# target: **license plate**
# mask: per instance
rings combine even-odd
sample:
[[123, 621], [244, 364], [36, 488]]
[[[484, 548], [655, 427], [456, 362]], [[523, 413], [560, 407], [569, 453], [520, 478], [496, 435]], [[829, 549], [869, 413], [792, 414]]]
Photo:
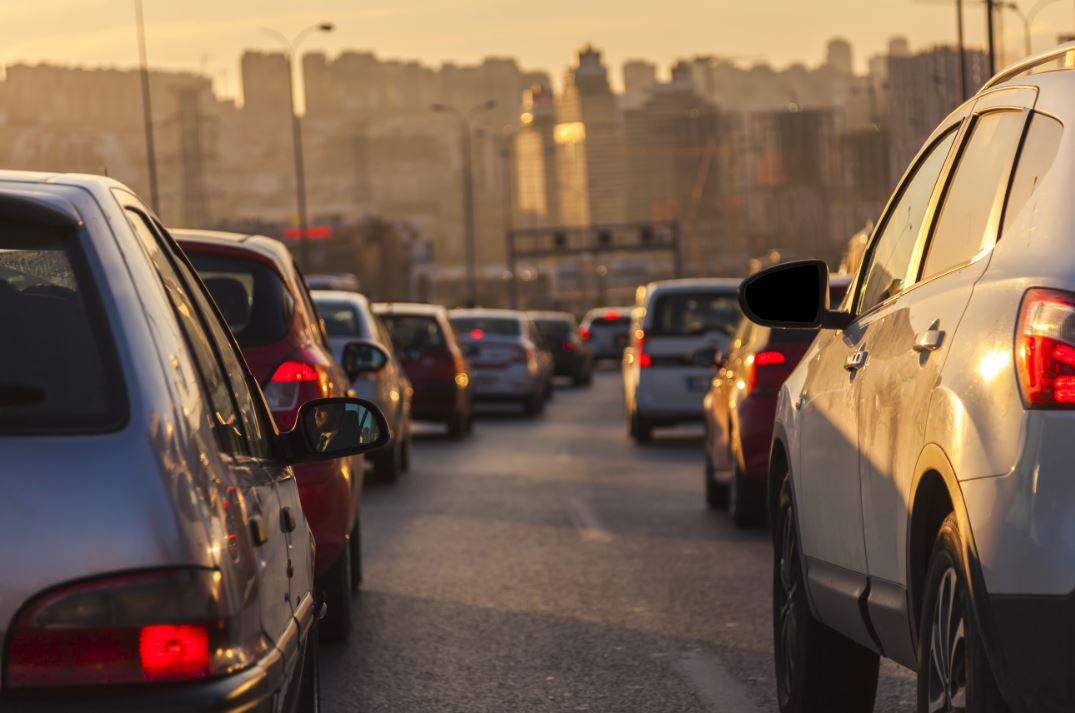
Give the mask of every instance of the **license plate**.
[[688, 390], [692, 392], [703, 392], [708, 391], [712, 381], [711, 377], [705, 376], [693, 376], [686, 379]]

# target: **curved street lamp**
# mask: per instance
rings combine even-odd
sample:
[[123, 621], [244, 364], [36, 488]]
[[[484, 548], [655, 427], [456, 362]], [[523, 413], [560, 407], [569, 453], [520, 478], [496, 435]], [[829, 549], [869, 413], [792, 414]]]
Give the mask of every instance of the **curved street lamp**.
[[1011, 0], [996, 3], [999, 8], [1011, 10], [1016, 13], [1018, 17], [1022, 20], [1024, 27], [1025, 54], [1028, 56], [1032, 53], [1032, 25], [1037, 16], [1045, 7], [1059, 1], [1060, 0], [1041, 0], [1028, 11], [1024, 13], [1017, 3]]
[[430, 107], [433, 112], [446, 113], [455, 117], [460, 123], [460, 136], [462, 159], [462, 191], [466, 271], [466, 289], [468, 306], [475, 306], [477, 300], [475, 231], [474, 220], [473, 189], [470, 122], [475, 115], [496, 108], [498, 104], [496, 100], [490, 99], [472, 108], [466, 112], [444, 104], [436, 103]]
[[330, 22], [322, 22], [306, 28], [290, 39], [279, 31], [269, 28], [263, 29], [264, 33], [279, 41], [285, 49], [285, 58], [287, 62], [293, 149], [301, 260], [303, 270], [311, 270], [307, 229], [307, 213], [301, 121], [295, 101], [293, 59], [300, 44], [306, 37], [315, 32], [332, 32], [336, 26]]

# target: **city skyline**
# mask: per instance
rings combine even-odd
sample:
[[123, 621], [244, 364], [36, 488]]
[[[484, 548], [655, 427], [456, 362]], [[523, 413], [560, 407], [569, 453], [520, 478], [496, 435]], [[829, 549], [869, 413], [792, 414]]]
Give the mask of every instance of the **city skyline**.
[[[808, 5], [787, 0], [775, 0], [763, 6], [671, 0], [656, 7], [640, 0], [595, 0], [582, 7], [564, 0], [550, 0], [536, 12], [533, 5], [498, 3], [494, 13], [488, 0], [466, 0], [447, 6], [426, 0], [404, 0], [356, 9], [342, 0], [323, 0], [316, 8], [297, 10], [282, 0], [235, 0], [223, 6], [195, 0], [181, 5], [145, 0], [149, 63], [154, 69], [195, 71], [210, 76], [219, 95], [241, 100], [239, 58], [244, 49], [279, 50], [262, 30], [268, 26], [291, 34], [317, 21], [335, 21], [335, 32], [310, 39], [303, 51], [320, 50], [331, 56], [350, 49], [374, 52], [379, 58], [421, 62], [426, 65], [477, 64], [487, 57], [512, 57], [527, 69], [547, 71], [559, 89], [563, 70], [578, 47], [589, 42], [603, 49], [614, 89], [622, 89], [621, 64], [636, 57], [657, 63], [664, 79], [676, 60], [697, 55], [717, 55], [781, 67], [799, 63], [814, 66], [823, 60], [825, 43], [833, 36], [847, 37], [854, 49], [855, 70], [863, 72], [869, 56], [882, 52], [890, 36], [905, 35], [916, 48], [952, 43], [955, 23], [944, 5], [898, 0], [877, 4], [838, 0]], [[132, 5], [105, 0], [48, 0], [8, 10], [0, 35], [0, 64], [41, 63], [74, 66], [130, 68], [137, 62]], [[1057, 2], [1040, 12], [1034, 39], [1041, 48], [1072, 26], [1068, 3]], [[968, 11], [968, 43], [981, 45], [985, 20]], [[1011, 16], [1006, 28], [1010, 59], [1014, 59], [1021, 31]], [[777, 6], [784, 21], [775, 26], [770, 21]], [[203, 20], [211, 16], [218, 20], [208, 25]], [[669, 31], [655, 32], [663, 24]]]

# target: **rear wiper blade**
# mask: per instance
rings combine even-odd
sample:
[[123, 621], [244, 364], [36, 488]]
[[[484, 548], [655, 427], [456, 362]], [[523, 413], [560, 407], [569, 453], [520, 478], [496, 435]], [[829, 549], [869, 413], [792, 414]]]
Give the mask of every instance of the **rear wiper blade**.
[[7, 406], [22, 406], [43, 403], [46, 399], [46, 393], [44, 389], [16, 384], [6, 383], [0, 382], [0, 405]]

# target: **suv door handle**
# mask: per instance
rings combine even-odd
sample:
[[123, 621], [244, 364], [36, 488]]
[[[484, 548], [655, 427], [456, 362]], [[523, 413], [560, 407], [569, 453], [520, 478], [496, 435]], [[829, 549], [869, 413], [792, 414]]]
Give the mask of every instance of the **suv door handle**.
[[844, 369], [850, 372], [855, 372], [865, 366], [868, 358], [868, 352], [862, 349], [859, 349], [849, 354], [845, 360]]
[[289, 533], [295, 530], [297, 526], [297, 521], [295, 516], [290, 507], [284, 507], [281, 511], [281, 517], [280, 519], [282, 532]]
[[268, 533], [263, 520], [260, 516], [256, 515], [249, 518], [249, 525], [252, 541], [255, 546], [259, 546], [268, 541]]
[[942, 344], [945, 333], [939, 329], [939, 320], [937, 320], [925, 331], [919, 334], [916, 338], [913, 347], [914, 351], [921, 353], [936, 351]]

